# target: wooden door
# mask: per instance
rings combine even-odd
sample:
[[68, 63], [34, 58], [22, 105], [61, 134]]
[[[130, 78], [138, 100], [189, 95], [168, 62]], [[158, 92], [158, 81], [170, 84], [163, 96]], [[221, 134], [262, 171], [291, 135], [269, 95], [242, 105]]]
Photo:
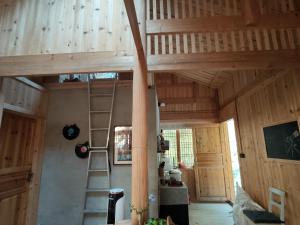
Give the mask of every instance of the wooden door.
[[224, 168], [224, 156], [222, 150], [221, 143], [220, 130], [219, 126], [213, 126], [211, 127], [203, 127], [193, 128], [194, 136], [195, 165], [194, 167], [195, 171], [196, 193], [198, 201], [223, 201], [227, 200], [226, 195], [225, 175]]
[[37, 163], [39, 150], [41, 143], [40, 135], [43, 135], [41, 123], [35, 119], [25, 117], [8, 112], [4, 112], [2, 123], [0, 130], [0, 212], [1, 224], [10, 225], [24, 225], [35, 224], [34, 217], [36, 213], [36, 207], [38, 191], [39, 182], [39, 176]]

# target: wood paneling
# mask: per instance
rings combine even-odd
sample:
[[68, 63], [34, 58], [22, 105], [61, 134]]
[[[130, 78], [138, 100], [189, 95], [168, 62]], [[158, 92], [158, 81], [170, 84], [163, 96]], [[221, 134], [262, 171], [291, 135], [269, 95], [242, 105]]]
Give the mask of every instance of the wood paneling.
[[1, 160], [0, 165], [0, 169], [8, 168], [21, 167], [31, 166], [32, 158], [32, 140], [34, 139], [34, 135], [35, 121], [32, 119], [30, 119], [13, 114], [5, 112], [3, 118], [2, 125], [0, 131], [0, 158]]
[[52, 1], [38, 0], [31, 1], [19, 0], [9, 1], [5, 0], [0, 2], [0, 27], [1, 33], [0, 52], [0, 56], [32, 55], [65, 53], [86, 52], [113, 52], [117, 55], [133, 55], [131, 36], [127, 15], [122, 0], [100, 0], [85, 0], [81, 1], [71, 0]]
[[159, 102], [163, 102], [167, 105], [164, 107], [160, 107], [160, 111], [161, 115], [160, 117], [161, 121], [191, 121], [207, 123], [215, 122], [217, 121], [218, 113], [217, 95], [216, 90], [200, 84], [191, 80], [175, 76], [176, 75], [165, 73], [155, 74], [155, 81], [157, 88], [157, 93]]
[[207, 1], [195, 0], [170, 1], [164, 0], [148, 0], [147, 35], [147, 43], [148, 67], [151, 71], [190, 70], [224, 70], [282, 68], [292, 67], [299, 68], [299, 60], [298, 48], [300, 41], [300, 31], [299, 18], [297, 15], [296, 1], [292, 0], [260, 0], [255, 4], [247, 0], [240, 1], [234, 0]]
[[30, 115], [40, 116], [45, 114], [46, 100], [45, 102], [46, 92], [38, 86], [34, 87], [34, 84], [24, 82], [24, 81], [12, 78], [3, 78], [2, 88], [4, 97], [4, 108], [13, 111]]
[[[273, 187], [278, 188], [286, 192], [286, 216], [285, 220], [287, 225], [298, 225], [300, 218], [299, 208], [300, 204], [299, 191], [300, 193], [300, 183], [298, 178], [300, 171], [300, 163], [295, 161], [275, 160], [266, 159], [265, 154], [265, 148], [262, 127], [267, 124], [290, 120], [299, 120], [300, 114], [300, 70], [290, 70], [284, 76], [279, 76], [264, 85], [261, 85], [247, 94], [237, 97], [236, 101], [237, 111], [237, 117], [239, 128], [240, 140], [241, 146], [240, 150], [245, 154], [246, 158], [240, 159], [242, 178], [245, 190], [258, 202], [267, 208], [268, 198], [268, 188]], [[233, 94], [240, 90], [245, 88], [259, 78], [255, 76], [255, 72], [253, 71], [253, 75], [243, 74], [233, 76], [234, 89]], [[225, 87], [231, 84], [226, 84], [218, 91], [223, 92], [229, 89]], [[269, 72], [265, 71], [265, 77]], [[230, 94], [225, 95], [230, 97]]]

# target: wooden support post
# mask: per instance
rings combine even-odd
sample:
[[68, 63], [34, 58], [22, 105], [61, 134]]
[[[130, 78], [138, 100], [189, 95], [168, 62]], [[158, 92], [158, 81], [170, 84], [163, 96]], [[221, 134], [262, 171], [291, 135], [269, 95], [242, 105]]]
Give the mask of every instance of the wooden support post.
[[1, 124], [3, 115], [4, 104], [4, 100], [3, 85], [3, 78], [0, 77], [0, 126], [1, 128]]
[[258, 19], [259, 13], [258, 9], [258, 5], [256, 1], [257, 0], [244, 0], [244, 12], [245, 22], [247, 26], [251, 26], [255, 25]]
[[135, 57], [135, 65], [133, 73], [133, 98], [132, 121], [132, 207], [131, 221], [132, 220], [132, 225], [143, 224], [147, 218], [148, 214], [148, 158], [147, 147], [148, 143], [147, 110], [148, 95], [147, 90], [147, 68], [145, 52], [146, 37], [145, 32], [146, 15], [145, 11], [146, 11], [145, 1], [136, 0], [135, 2], [132, 0], [124, 0], [130, 24], [134, 38], [136, 48]]

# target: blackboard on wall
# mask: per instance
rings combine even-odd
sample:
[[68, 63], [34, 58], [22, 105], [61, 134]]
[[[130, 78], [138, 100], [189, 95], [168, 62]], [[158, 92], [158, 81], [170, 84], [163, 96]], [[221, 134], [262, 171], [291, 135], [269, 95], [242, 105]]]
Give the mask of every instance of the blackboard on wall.
[[298, 122], [294, 121], [292, 122], [284, 123], [282, 124], [265, 127], [263, 129], [266, 147], [267, 155], [268, 158], [282, 159], [295, 160], [300, 160], [300, 138]]

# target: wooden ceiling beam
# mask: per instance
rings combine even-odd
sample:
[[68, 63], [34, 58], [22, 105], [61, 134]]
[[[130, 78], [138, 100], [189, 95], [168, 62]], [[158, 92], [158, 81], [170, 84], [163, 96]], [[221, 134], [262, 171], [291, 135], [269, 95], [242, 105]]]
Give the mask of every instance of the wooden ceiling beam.
[[300, 68], [300, 57], [297, 53], [297, 51], [291, 50], [279, 50], [277, 51], [234, 52], [228, 53], [224, 52], [220, 53], [200, 53], [188, 54], [166, 55], [154, 55], [148, 56], [148, 69], [154, 72], [173, 71], [177, 71], [206, 70], [216, 71], [237, 70], [266, 69]]
[[216, 99], [213, 97], [175, 97], [177, 98], [174, 97], [170, 98], [159, 98], [159, 102], [162, 102], [167, 104], [183, 104], [200, 103], [209, 103], [214, 104], [216, 103]]
[[67, 73], [71, 74], [76, 73], [109, 72], [115, 72], [132, 71], [134, 64], [134, 56], [116, 56], [112, 53], [95, 52], [93, 53], [81, 53], [59, 54], [55, 54], [24, 56], [18, 56], [0, 57], [0, 76], [10, 76], [53, 75]]
[[198, 32], [202, 33], [207, 32], [224, 32], [244, 30], [250, 28], [245, 25], [256, 25], [252, 27], [259, 29], [269, 29], [292, 28], [300, 28], [300, 17], [295, 14], [290, 14], [282, 16], [278, 16], [262, 15], [256, 16], [256, 14], [252, 12], [247, 12], [247, 18], [245, 19], [241, 16], [219, 16], [207, 17], [195, 18], [177, 19], [155, 20], [148, 20], [146, 23], [146, 34], [160, 34], [183, 33], [191, 33]]

